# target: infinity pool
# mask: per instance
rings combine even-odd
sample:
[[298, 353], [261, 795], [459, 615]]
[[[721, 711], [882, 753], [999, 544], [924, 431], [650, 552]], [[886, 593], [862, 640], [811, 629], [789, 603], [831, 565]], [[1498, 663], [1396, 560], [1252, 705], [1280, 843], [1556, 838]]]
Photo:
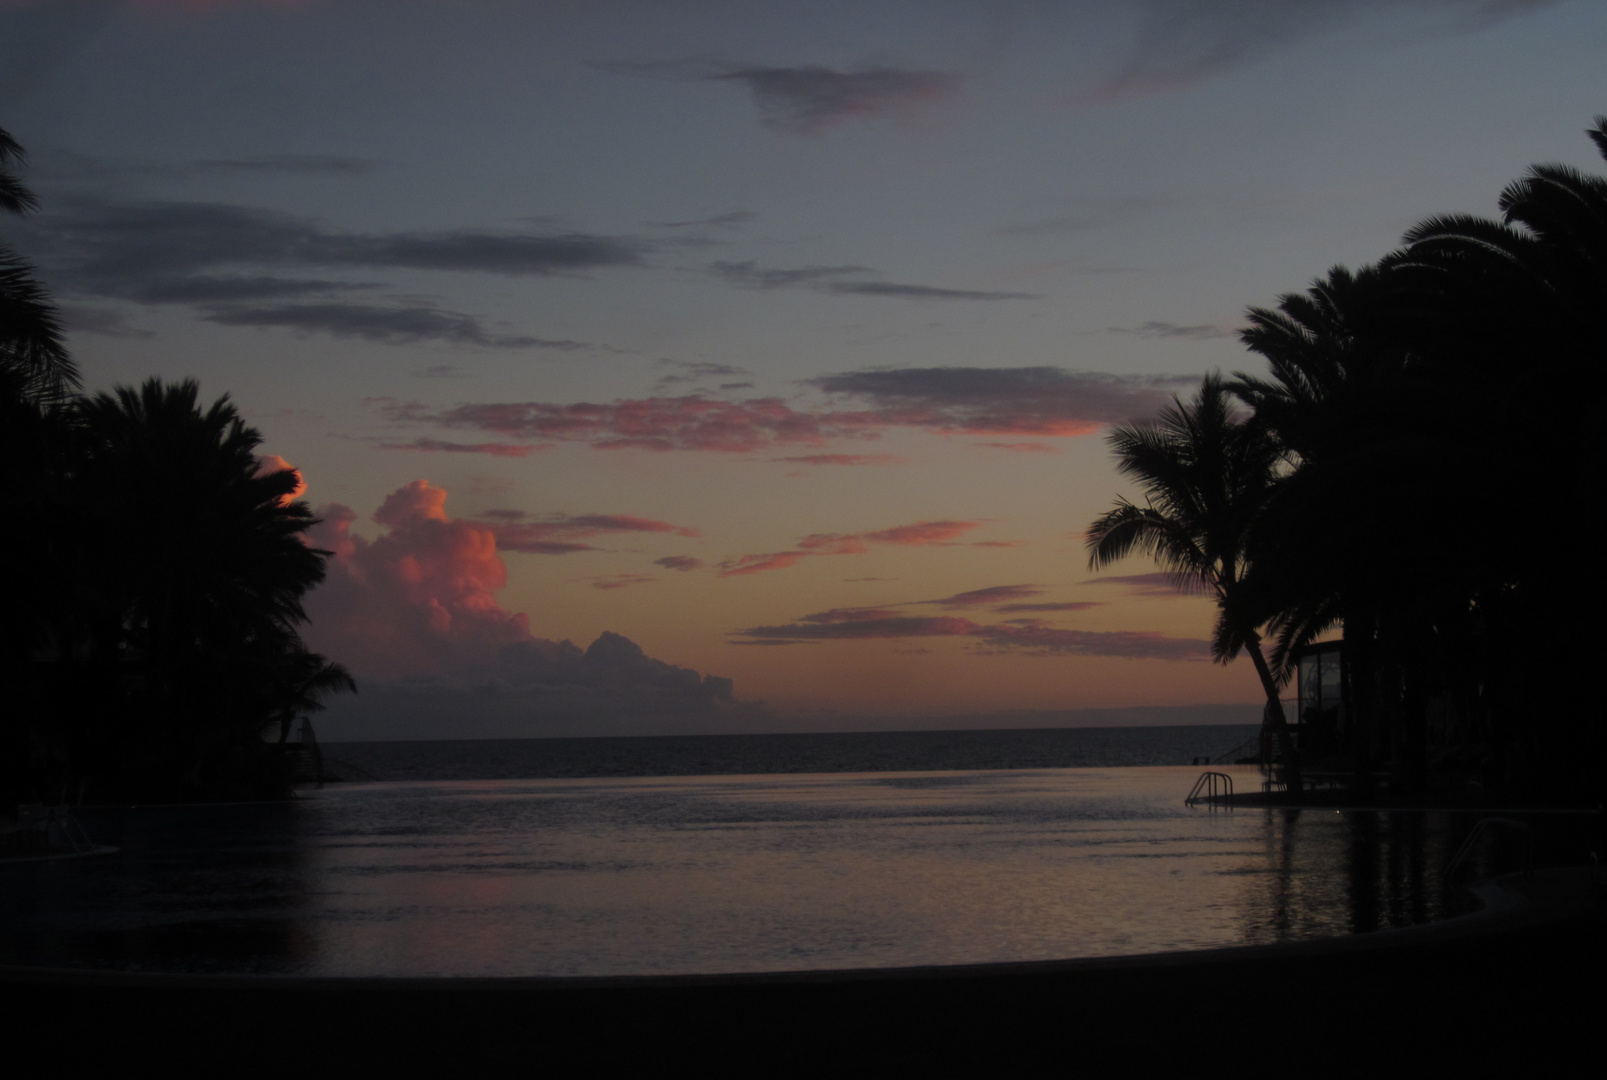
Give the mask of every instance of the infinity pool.
[[[334, 785], [293, 803], [87, 811], [80, 815], [97, 842], [119, 845], [116, 855], [0, 866], [0, 962], [72, 967], [343, 976], [596, 975], [732, 972], [975, 963], [1196, 949], [1347, 934], [1431, 920], [1451, 913], [1442, 871], [1468, 820], [1447, 814], [1184, 808], [1197, 768], [1135, 768], [396, 783]], [[1254, 788], [1256, 771], [1233, 770], [1241, 788]]]

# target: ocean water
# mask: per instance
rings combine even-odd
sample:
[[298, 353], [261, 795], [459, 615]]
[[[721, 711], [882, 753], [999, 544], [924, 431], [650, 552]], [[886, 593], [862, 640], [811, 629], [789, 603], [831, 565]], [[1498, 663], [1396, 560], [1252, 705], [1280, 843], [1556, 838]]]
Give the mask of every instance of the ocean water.
[[1188, 764], [1202, 758], [1228, 764], [1238, 757], [1254, 754], [1258, 725], [1202, 725], [1198, 726], [726, 735], [645, 737], [370, 742], [326, 744], [323, 751], [333, 773], [353, 780], [460, 780], [627, 776], [666, 776], [844, 772], [1028, 769]]
[[[1182, 801], [1201, 769], [1186, 764], [1065, 767], [785, 771], [781, 764], [825, 760], [833, 751], [795, 747], [765, 771], [646, 775], [595, 774], [641, 760], [634, 748], [593, 748], [591, 765], [540, 746], [521, 750], [595, 775], [392, 780], [327, 785], [292, 803], [84, 811], [94, 839], [122, 849], [106, 857], [0, 866], [0, 962], [122, 969], [348, 976], [593, 975], [738, 972], [908, 966], [1113, 955], [1326, 937], [1422, 922], [1459, 910], [1461, 893], [1444, 885], [1444, 867], [1474, 818], [1457, 814], [1185, 808]], [[411, 751], [328, 748], [371, 772], [412, 766], [419, 773], [493, 769], [484, 746], [411, 744]], [[993, 733], [974, 733], [981, 754], [1014, 754], [1035, 741]], [[1254, 767], [1226, 767], [1242, 788], [1259, 782]]]

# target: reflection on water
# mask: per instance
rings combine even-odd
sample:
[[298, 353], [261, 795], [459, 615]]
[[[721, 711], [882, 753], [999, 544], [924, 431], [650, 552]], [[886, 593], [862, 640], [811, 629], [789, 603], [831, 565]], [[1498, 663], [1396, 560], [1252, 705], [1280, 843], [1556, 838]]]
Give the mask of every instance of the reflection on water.
[[1181, 803], [1197, 770], [1183, 767], [904, 774], [879, 773], [376, 784], [329, 789], [293, 804], [100, 811], [83, 815], [98, 841], [122, 846], [117, 856], [0, 866], [0, 960], [13, 963], [162, 970], [349, 975], [558, 975], [743, 971], [968, 963], [1192, 949], [1353, 933], [1441, 918], [1451, 910], [1442, 871], [1474, 817], [1426, 813], [1187, 809]]

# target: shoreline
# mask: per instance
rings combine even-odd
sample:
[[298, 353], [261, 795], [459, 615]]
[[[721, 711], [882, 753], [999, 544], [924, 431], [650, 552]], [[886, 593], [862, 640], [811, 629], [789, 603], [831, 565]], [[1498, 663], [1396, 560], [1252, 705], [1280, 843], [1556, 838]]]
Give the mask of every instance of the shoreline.
[[194, 975], [0, 967], [15, 1031], [62, 1016], [79, 1017], [107, 1054], [167, 1055], [213, 1061], [224, 1047], [256, 1044], [272, 1028], [296, 1035], [260, 1048], [290, 1064], [337, 1059], [367, 1070], [382, 1062], [566, 1064], [571, 1069], [692, 1057], [712, 1069], [798, 1064], [843, 1065], [847, 1059], [980, 1066], [1171, 1061], [1183, 1064], [1231, 1047], [1307, 1055], [1322, 1049], [1377, 1066], [1378, 1038], [1397, 1038], [1436, 1061], [1481, 1062], [1520, 1045], [1525, 1063], [1589, 1046], [1597, 1017], [1604, 942], [1601, 881], [1587, 866], [1510, 875], [1477, 886], [1482, 910], [1435, 923], [1336, 938], [1199, 951], [945, 967], [706, 975], [385, 979]]

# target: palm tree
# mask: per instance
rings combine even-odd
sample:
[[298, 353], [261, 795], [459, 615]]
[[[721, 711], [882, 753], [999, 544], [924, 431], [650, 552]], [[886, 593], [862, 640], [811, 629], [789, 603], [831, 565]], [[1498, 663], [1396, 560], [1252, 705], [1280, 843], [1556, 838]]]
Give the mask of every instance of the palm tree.
[[1123, 497], [1090, 527], [1087, 541], [1090, 569], [1099, 569], [1136, 551], [1148, 555], [1173, 575], [1180, 590], [1211, 594], [1218, 603], [1218, 618], [1212, 650], [1215, 661], [1227, 664], [1242, 650], [1249, 654], [1265, 695], [1264, 729], [1277, 739], [1288, 785], [1295, 791], [1301, 786], [1299, 765], [1280, 699], [1280, 680], [1267, 662], [1247, 597], [1247, 539], [1278, 479], [1280, 450], [1264, 431], [1235, 417], [1229, 392], [1219, 376], [1210, 375], [1187, 404], [1175, 399], [1154, 423], [1115, 426], [1108, 436], [1120, 473], [1138, 482], [1146, 500], [1142, 507]]
[[[79, 385], [79, 376], [67, 352], [56, 311], [29, 265], [7, 247], [0, 243], [0, 393], [4, 398], [58, 405]], [[27, 159], [18, 142], [0, 128], [0, 210], [21, 216], [37, 208], [36, 199], [13, 172]]]
[[[1548, 761], [1546, 772], [1507, 778], [1542, 786], [1563, 784], [1558, 771], [1578, 770], [1577, 784], [1603, 784], [1584, 764], [1600, 755], [1607, 737], [1591, 689], [1560, 673], [1593, 670], [1601, 638], [1596, 619], [1607, 593], [1595, 575], [1579, 575], [1574, 568], [1595, 555], [1588, 537], [1535, 529], [1537, 506], [1592, 506], [1607, 496], [1607, 455], [1600, 418], [1607, 405], [1607, 323], [1601, 318], [1607, 290], [1607, 179], [1563, 165], [1536, 165], [1499, 196], [1500, 220], [1462, 214], [1428, 219], [1405, 234], [1406, 247], [1384, 260], [1419, 294], [1427, 313], [1417, 347], [1426, 372], [1452, 399], [1436, 413], [1437, 425], [1463, 456], [1462, 483], [1449, 486], [1462, 528], [1456, 539], [1465, 597], [1478, 623], [1470, 644], [1488, 661], [1471, 677], [1485, 692], [1489, 740], [1535, 762]], [[1597, 117], [1587, 133], [1602, 157], [1607, 158], [1607, 117]], [[1492, 441], [1491, 431], [1522, 431], [1524, 438]], [[1577, 748], [1576, 753], [1555, 754], [1558, 744]]]
[[1264, 431], [1284, 453], [1287, 472], [1267, 501], [1245, 551], [1257, 569], [1251, 615], [1276, 636], [1272, 668], [1286, 679], [1297, 651], [1337, 624], [1343, 626], [1345, 645], [1345, 701], [1361, 783], [1368, 782], [1379, 741], [1376, 645], [1385, 624], [1393, 641], [1412, 640], [1402, 629], [1402, 611], [1414, 605], [1457, 546], [1428, 543], [1428, 532], [1451, 527], [1453, 514], [1431, 520], [1426, 506], [1447, 470], [1445, 447], [1431, 422], [1441, 388], [1417, 385], [1417, 356], [1407, 342], [1422, 313], [1399, 273], [1386, 266], [1351, 271], [1337, 266], [1303, 292], [1282, 296], [1275, 309], [1251, 308], [1242, 341], [1269, 364], [1269, 379], [1239, 373], [1229, 389], [1254, 410], [1249, 424]]
[[[305, 502], [291, 501], [298, 479], [290, 470], [259, 475], [259, 433], [246, 425], [226, 396], [203, 408], [193, 380], [171, 385], [153, 378], [138, 388], [123, 387], [80, 401], [73, 411], [80, 430], [72, 486], [80, 510], [85, 601], [79, 624], [86, 629], [76, 654], [95, 657], [121, 688], [126, 729], [136, 731], [146, 765], [179, 795], [227, 787], [226, 762], [255, 754], [265, 728], [291, 710], [312, 708], [323, 695], [352, 686], [348, 675], [307, 651], [295, 629], [306, 620], [300, 598], [323, 578], [325, 555], [302, 541], [314, 519]], [[102, 730], [89, 736], [111, 748], [120, 742]], [[101, 755], [102, 766], [114, 772], [122, 765]]]
[[[1576, 558], [1536, 558], [1535, 507], [1593, 504], [1603, 498], [1600, 414], [1607, 401], [1607, 327], [1600, 318], [1607, 282], [1607, 181], [1564, 166], [1537, 166], [1502, 194], [1500, 222], [1464, 214], [1430, 219], [1405, 234], [1406, 247], [1355, 273], [1337, 267], [1305, 292], [1281, 297], [1275, 310], [1251, 309], [1244, 342], [1269, 362], [1269, 378], [1239, 375], [1231, 388], [1287, 454], [1288, 472], [1264, 508], [1245, 551], [1255, 568], [1252, 616], [1277, 635], [1273, 669], [1284, 672], [1294, 650], [1336, 624], [1345, 634], [1347, 712], [1362, 736], [1358, 765], [1392, 745], [1411, 774], [1426, 769], [1426, 694], [1456, 696], [1464, 719], [1478, 728], [1505, 716], [1506, 740], [1530, 738], [1540, 724], [1509, 725], [1516, 716], [1543, 718], [1551, 732], [1596, 712], [1593, 702], [1567, 700], [1558, 668], [1590, 669], [1599, 635], [1592, 624], [1603, 597], [1582, 601]], [[1607, 155], [1607, 120], [1599, 118], [1589, 135]]]

